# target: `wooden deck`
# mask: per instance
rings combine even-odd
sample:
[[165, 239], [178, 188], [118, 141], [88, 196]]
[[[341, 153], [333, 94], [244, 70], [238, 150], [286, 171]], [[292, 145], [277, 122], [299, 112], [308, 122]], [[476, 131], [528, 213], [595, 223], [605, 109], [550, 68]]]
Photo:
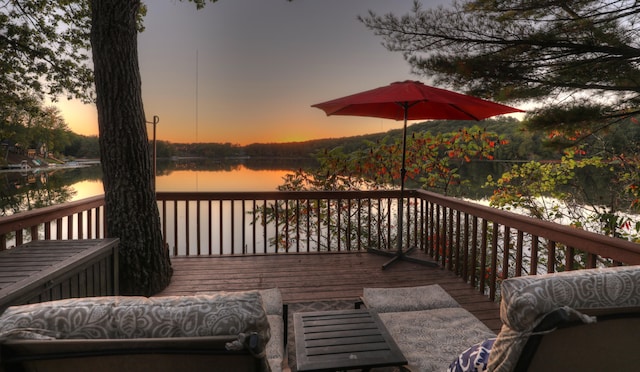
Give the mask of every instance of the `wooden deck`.
[[198, 292], [261, 289], [277, 287], [281, 290], [284, 303], [311, 302], [333, 300], [348, 300], [356, 301], [362, 294], [364, 287], [396, 287], [438, 284], [442, 287], [457, 301], [498, 334], [500, 327], [498, 304], [491, 302], [449, 271], [404, 261], [396, 262], [385, 270], [381, 269], [382, 264], [388, 261], [387, 257], [366, 253], [338, 253], [308, 254], [304, 254], [198, 257], [172, 257], [174, 273], [171, 283], [160, 295], [186, 295]]

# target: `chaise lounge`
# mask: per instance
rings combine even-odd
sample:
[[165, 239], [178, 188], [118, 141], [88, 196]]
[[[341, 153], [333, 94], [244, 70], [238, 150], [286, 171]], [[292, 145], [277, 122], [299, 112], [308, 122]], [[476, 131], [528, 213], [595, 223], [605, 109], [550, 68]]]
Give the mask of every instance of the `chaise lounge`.
[[386, 327], [409, 362], [408, 370], [417, 371], [475, 371], [486, 370], [499, 372], [588, 370], [592, 371], [635, 370], [640, 362], [640, 293], [640, 266], [602, 268], [506, 279], [501, 286], [501, 314], [502, 328], [498, 335], [493, 334], [485, 325], [465, 310], [439, 286], [400, 288], [364, 288], [363, 301], [366, 306], [377, 310]]

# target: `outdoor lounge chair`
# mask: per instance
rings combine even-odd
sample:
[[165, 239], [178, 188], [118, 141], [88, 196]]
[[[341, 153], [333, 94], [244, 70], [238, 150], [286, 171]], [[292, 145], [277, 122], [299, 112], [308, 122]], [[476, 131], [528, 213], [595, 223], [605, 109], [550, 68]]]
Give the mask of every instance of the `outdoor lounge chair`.
[[[363, 301], [366, 306], [378, 310], [385, 326], [409, 362], [408, 368], [413, 371], [445, 371], [454, 360], [461, 370], [476, 370], [475, 365], [485, 366], [488, 371], [504, 372], [521, 371], [617, 371], [636, 370], [640, 364], [640, 293], [640, 265], [597, 269], [592, 269], [506, 279], [501, 285], [501, 302], [500, 313], [502, 327], [497, 337], [476, 318], [458, 305], [454, 299], [438, 286], [398, 288], [369, 288], [364, 290]], [[486, 353], [479, 352], [490, 344]], [[485, 341], [495, 337], [495, 343]]]
[[490, 353], [488, 367], [489, 371], [549, 371], [574, 370], [607, 371], [636, 370], [640, 364], [640, 358], [637, 353], [640, 348], [640, 266], [623, 266], [609, 268], [581, 270], [542, 275], [525, 276], [506, 280], [501, 284], [501, 318], [503, 325]]
[[534, 330], [533, 334], [526, 343], [515, 367], [515, 371], [547, 371], [552, 372], [559, 371], [625, 371], [636, 370], [640, 364], [640, 308], [615, 308], [604, 311], [584, 311], [584, 314], [592, 314], [598, 320], [594, 323], [585, 323], [564, 307], [547, 314]]
[[70, 299], [10, 307], [0, 317], [0, 364], [4, 371], [133, 371], [217, 370], [222, 371], [280, 371], [286, 367], [286, 360], [283, 309], [279, 290], [275, 289], [262, 291], [226, 292], [181, 296], [147, 298], [141, 297], [99, 297]]

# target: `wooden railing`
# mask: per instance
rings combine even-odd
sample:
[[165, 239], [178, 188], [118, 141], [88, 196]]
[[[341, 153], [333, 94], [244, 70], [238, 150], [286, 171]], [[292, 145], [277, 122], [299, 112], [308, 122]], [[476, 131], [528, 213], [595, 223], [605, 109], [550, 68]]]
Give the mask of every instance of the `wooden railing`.
[[[283, 254], [298, 252], [339, 251], [364, 251], [368, 248], [396, 250], [396, 210], [399, 191], [351, 191], [347, 192], [244, 192], [158, 193], [157, 198], [165, 241], [174, 256], [193, 255]], [[438, 262], [493, 299], [499, 296], [499, 282], [507, 277], [602, 266], [640, 264], [640, 245], [625, 240], [613, 238], [523, 216], [421, 190], [408, 190], [405, 196], [403, 244], [419, 248], [416, 254]], [[4, 249], [30, 240], [104, 238], [104, 202], [102, 196], [23, 213], [0, 219], [0, 248]]]
[[161, 193], [157, 195], [165, 240], [174, 255], [213, 255], [362, 250], [373, 246], [383, 249], [389, 248], [396, 234], [392, 226], [395, 220], [395, 208], [400, 191], [352, 191], [348, 192], [236, 192]]
[[40, 240], [94, 239], [104, 238], [104, 199], [101, 195], [77, 201], [54, 206], [45, 207], [0, 218], [0, 250], [2, 250], [31, 241]]
[[440, 262], [443, 267], [454, 271], [466, 281], [488, 295], [495, 300], [499, 290], [499, 282], [509, 277], [547, 273], [569, 270], [620, 265], [640, 265], [640, 245], [626, 240], [606, 236], [563, 225], [540, 220], [420, 190], [414, 194], [420, 201], [423, 219], [419, 228], [425, 235], [425, 250], [427, 254]]

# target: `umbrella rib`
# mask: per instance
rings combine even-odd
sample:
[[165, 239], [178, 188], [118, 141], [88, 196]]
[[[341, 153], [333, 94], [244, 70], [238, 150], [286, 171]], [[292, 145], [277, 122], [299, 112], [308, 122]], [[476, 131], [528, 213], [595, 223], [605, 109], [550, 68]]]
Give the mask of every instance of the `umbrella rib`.
[[450, 104], [450, 106], [468, 116], [472, 119], [476, 121], [480, 121], [481, 119], [473, 115], [466, 111], [454, 104]]

